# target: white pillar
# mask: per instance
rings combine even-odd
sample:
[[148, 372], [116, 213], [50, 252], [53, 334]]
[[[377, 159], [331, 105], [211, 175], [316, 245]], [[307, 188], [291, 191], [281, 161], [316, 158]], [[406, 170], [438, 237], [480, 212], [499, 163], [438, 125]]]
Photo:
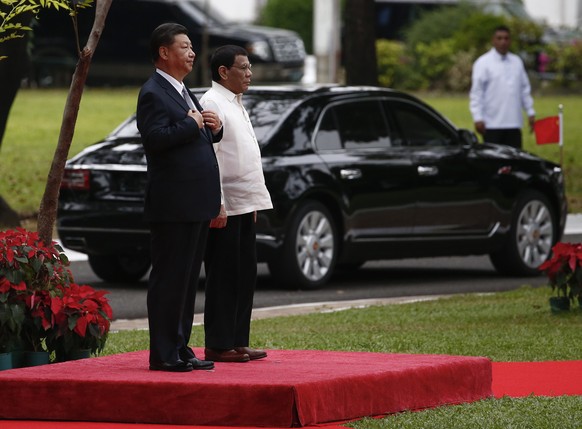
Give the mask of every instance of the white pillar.
[[316, 58], [317, 76], [317, 82], [322, 83], [336, 83], [338, 78], [338, 68], [340, 48], [340, 0], [313, 0], [314, 5], [313, 30], [314, 53]]

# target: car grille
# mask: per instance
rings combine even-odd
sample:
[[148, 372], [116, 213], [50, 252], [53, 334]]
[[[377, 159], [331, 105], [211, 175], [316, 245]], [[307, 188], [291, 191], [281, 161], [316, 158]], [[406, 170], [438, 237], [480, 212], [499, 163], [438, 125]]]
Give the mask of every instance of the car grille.
[[301, 39], [290, 37], [278, 36], [270, 39], [271, 46], [273, 50], [275, 58], [278, 62], [288, 63], [295, 62], [302, 62], [305, 58], [305, 51], [303, 43]]

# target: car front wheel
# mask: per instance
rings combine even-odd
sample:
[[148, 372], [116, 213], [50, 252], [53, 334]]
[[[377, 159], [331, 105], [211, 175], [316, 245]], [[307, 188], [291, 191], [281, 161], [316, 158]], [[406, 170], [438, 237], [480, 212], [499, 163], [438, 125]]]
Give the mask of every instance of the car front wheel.
[[109, 282], [137, 282], [142, 279], [149, 269], [151, 264], [150, 256], [143, 252], [137, 252], [132, 255], [104, 255], [92, 254], [88, 255], [88, 260], [91, 267], [95, 274], [102, 279]]
[[556, 241], [557, 221], [553, 210], [547, 198], [542, 194], [536, 191], [528, 191], [521, 196], [516, 205], [508, 238], [503, 248], [499, 251], [490, 254], [490, 258], [495, 268], [502, 274], [532, 276], [540, 274], [538, 267], [550, 257], [552, 247]]
[[291, 287], [297, 287], [305, 289], [312, 289], [320, 286], [327, 282], [333, 273], [337, 257], [338, 247], [338, 237], [337, 230], [329, 210], [323, 205], [314, 201], [310, 201], [298, 209], [290, 224], [281, 253], [268, 264], [271, 274], [279, 281]]

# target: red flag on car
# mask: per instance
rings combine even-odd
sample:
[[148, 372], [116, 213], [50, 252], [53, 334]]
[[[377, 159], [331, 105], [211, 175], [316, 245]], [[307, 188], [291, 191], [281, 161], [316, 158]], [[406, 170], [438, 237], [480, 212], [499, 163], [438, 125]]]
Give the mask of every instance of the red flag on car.
[[551, 116], [535, 121], [534, 128], [536, 139], [536, 143], [539, 145], [543, 144], [560, 143], [560, 116]]

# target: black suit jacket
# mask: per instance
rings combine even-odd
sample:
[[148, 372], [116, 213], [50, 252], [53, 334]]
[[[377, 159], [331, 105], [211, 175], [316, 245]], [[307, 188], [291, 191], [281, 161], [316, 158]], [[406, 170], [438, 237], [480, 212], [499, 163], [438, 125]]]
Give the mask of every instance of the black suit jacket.
[[[192, 222], [210, 220], [218, 215], [220, 207], [220, 182], [218, 165], [212, 143], [222, 139], [222, 131], [214, 137], [208, 128], [199, 129], [196, 121], [186, 115], [189, 108], [185, 100], [167, 80], [156, 71], [141, 89], [138, 99], [136, 119], [146, 153], [148, 173], [148, 179], [145, 202], [145, 217], [148, 222]], [[202, 112], [202, 108], [194, 95], [190, 93], [197, 109]]]

